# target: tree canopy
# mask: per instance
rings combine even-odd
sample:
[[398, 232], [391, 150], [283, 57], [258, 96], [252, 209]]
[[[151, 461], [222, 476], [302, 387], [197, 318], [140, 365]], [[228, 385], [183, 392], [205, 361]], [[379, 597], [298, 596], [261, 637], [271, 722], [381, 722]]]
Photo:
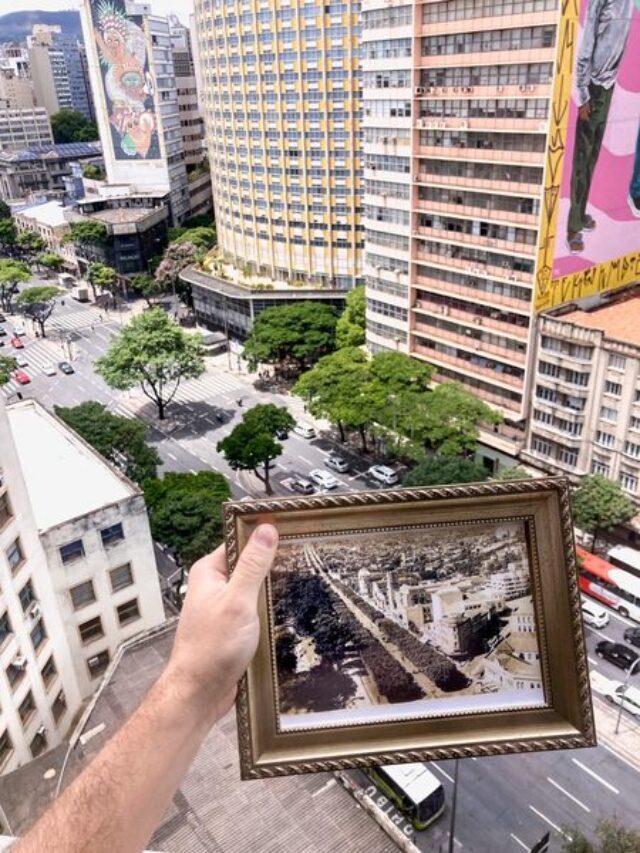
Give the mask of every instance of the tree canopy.
[[245, 343], [244, 358], [248, 361], [250, 370], [255, 370], [259, 363], [273, 364], [277, 372], [291, 372], [297, 375], [314, 364], [317, 360], [334, 349], [337, 318], [335, 310], [329, 306], [319, 303], [308, 301], [267, 308], [259, 314], [255, 321], [251, 332]]
[[277, 441], [276, 437], [291, 430], [295, 424], [295, 420], [285, 407], [279, 407], [273, 404], [262, 404], [254, 407], [245, 413], [241, 422], [217, 446], [217, 450], [222, 453], [233, 470], [252, 470], [264, 484], [266, 493], [271, 495], [270, 474], [273, 460], [282, 453], [282, 445]]
[[83, 167], [82, 174], [84, 178], [91, 180], [102, 180], [105, 178], [105, 174], [104, 169], [97, 164], [93, 163], [88, 163]]
[[8, 356], [0, 355], [0, 387], [11, 380], [13, 371], [16, 369], [17, 365], [15, 358]]
[[97, 262], [91, 264], [88, 271], [87, 278], [92, 288], [94, 299], [97, 299], [98, 291], [106, 291], [113, 294], [117, 283], [117, 278], [116, 271], [110, 266]]
[[231, 495], [227, 480], [219, 473], [212, 471], [202, 471], [197, 473], [166, 473], [163, 478], [146, 480], [144, 486], [145, 500], [149, 511], [151, 530], [154, 539], [176, 551], [183, 563], [189, 564], [213, 550], [223, 540], [222, 505]]
[[113, 338], [109, 351], [95, 362], [96, 372], [101, 375], [111, 388], [126, 390], [138, 385], [145, 396], [156, 405], [159, 418], [164, 419], [166, 407], [175, 395], [182, 380], [199, 377], [204, 371], [204, 351], [198, 336], [186, 333], [161, 310], [156, 308], [136, 317]]
[[43, 251], [46, 247], [46, 242], [38, 233], [30, 229], [25, 229], [17, 234], [16, 241], [16, 246], [25, 257], [32, 258]]
[[577, 526], [593, 536], [592, 547], [593, 551], [599, 533], [612, 530], [615, 526], [627, 522], [634, 516], [636, 511], [633, 502], [622, 490], [621, 486], [616, 482], [610, 480], [599, 474], [584, 476], [572, 497], [572, 507], [574, 520]]
[[173, 245], [187, 243], [192, 243], [199, 251], [206, 251], [212, 248], [216, 245], [217, 237], [215, 228], [200, 226], [193, 228], [188, 228], [180, 229], [181, 233], [176, 235], [171, 241]]
[[530, 479], [534, 476], [521, 466], [509, 467], [501, 466], [497, 473], [493, 477], [494, 480], [502, 481], [519, 480]]
[[154, 300], [158, 299], [167, 293], [166, 285], [161, 282], [148, 272], [141, 272], [133, 276], [131, 280], [131, 286], [134, 292], [144, 298], [150, 308], [154, 305]]
[[16, 246], [17, 230], [13, 219], [9, 217], [0, 219], [0, 245], [5, 253], [10, 251]]
[[365, 342], [365, 315], [366, 303], [364, 286], [358, 286], [349, 292], [346, 299], [346, 306], [336, 325], [336, 345], [340, 348], [362, 346]]
[[17, 301], [20, 306], [24, 309], [25, 313], [38, 323], [42, 337], [46, 336], [45, 328], [47, 322], [54, 310], [56, 303], [55, 301], [61, 290], [57, 286], [36, 286], [23, 289], [19, 295]]
[[594, 841], [588, 838], [576, 827], [564, 827], [561, 837], [563, 853], [638, 853], [640, 849], [640, 830], [625, 828], [617, 817], [600, 819], [596, 825]]
[[56, 143], [66, 143], [90, 141], [95, 141], [99, 139], [98, 129], [95, 123], [91, 122], [81, 113], [69, 108], [63, 108], [58, 112], [51, 116], [51, 125], [53, 137]]
[[95, 244], [100, 245], [104, 244], [107, 240], [108, 234], [106, 226], [101, 222], [88, 219], [70, 223], [69, 239], [79, 246]]
[[434, 486], [461, 483], [480, 482], [488, 479], [488, 472], [486, 468], [473, 460], [462, 457], [437, 455], [426, 457], [413, 468], [405, 477], [403, 481], [403, 486]]
[[191, 290], [190, 285], [180, 279], [180, 273], [188, 266], [199, 261], [203, 253], [192, 242], [175, 242], [167, 246], [162, 259], [155, 271], [155, 277], [159, 285], [167, 291], [172, 290], [187, 304], [191, 306]]
[[0, 220], [10, 219], [12, 215], [10, 206], [2, 199], [0, 199]]
[[28, 282], [32, 276], [29, 267], [23, 262], [10, 259], [0, 259], [0, 304], [3, 310], [8, 313], [10, 312], [12, 299], [14, 295], [18, 290], [18, 284]]
[[162, 462], [156, 450], [147, 444], [147, 426], [140, 420], [113, 414], [101, 403], [94, 401], [87, 401], [71, 408], [55, 407], [55, 413], [59, 417], [108, 460], [132, 480], [141, 485], [146, 479], [157, 477], [157, 468]]
[[58, 272], [62, 269], [64, 262], [62, 257], [55, 253], [45, 253], [38, 255], [35, 261], [38, 265], [53, 272]]

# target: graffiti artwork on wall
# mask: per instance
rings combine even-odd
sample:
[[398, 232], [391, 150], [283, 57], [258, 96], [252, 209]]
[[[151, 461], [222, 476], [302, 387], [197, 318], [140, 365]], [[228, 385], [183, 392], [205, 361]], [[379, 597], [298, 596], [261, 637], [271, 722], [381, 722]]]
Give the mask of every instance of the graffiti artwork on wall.
[[150, 68], [147, 39], [142, 16], [127, 15], [123, 0], [97, 0], [91, 3], [93, 30], [99, 56], [101, 77], [113, 144], [114, 155], [116, 160], [155, 160], [161, 158], [155, 100], [155, 87]]
[[563, 0], [547, 156], [543, 214], [536, 280], [536, 306], [539, 312], [576, 299], [621, 287], [639, 279], [640, 268], [640, 65], [637, 58], [640, 47], [640, 0]]

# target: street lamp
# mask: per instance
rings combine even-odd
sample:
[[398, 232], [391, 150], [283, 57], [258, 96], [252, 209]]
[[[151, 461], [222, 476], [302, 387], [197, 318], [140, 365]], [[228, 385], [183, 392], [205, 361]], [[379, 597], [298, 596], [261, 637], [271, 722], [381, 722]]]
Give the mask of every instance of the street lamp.
[[625, 680], [623, 684], [623, 689], [621, 692], [621, 699], [615, 730], [615, 734], [619, 734], [619, 729], [625, 696], [627, 689], [629, 680], [634, 671], [640, 664], [640, 657], [638, 657], [631, 665], [626, 672]]

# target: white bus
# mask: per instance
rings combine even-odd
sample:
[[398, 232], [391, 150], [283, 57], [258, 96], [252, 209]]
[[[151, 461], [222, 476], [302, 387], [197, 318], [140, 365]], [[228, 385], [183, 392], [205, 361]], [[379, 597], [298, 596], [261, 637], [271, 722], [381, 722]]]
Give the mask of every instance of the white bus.
[[369, 768], [366, 772], [381, 792], [385, 794], [396, 806], [401, 811], [409, 817], [416, 830], [423, 830], [443, 813], [445, 805], [444, 789], [438, 778], [430, 771], [426, 763], [409, 763]]
[[625, 570], [640, 578], [640, 552], [628, 546], [617, 545], [611, 548], [607, 555], [609, 562], [614, 566]]

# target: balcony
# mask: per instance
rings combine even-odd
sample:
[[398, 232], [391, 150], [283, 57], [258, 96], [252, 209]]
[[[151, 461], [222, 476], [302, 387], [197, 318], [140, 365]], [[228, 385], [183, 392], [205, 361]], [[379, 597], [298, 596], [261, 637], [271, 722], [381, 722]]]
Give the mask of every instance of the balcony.
[[417, 249], [415, 258], [417, 262], [423, 261], [454, 270], [460, 270], [471, 275], [492, 277], [497, 280], [528, 285], [533, 285], [533, 274], [528, 272], [513, 270], [508, 266], [501, 267], [476, 259], [458, 258], [441, 254], [432, 253], [424, 250]]
[[457, 162], [463, 160], [502, 163], [514, 165], [543, 166], [545, 162], [546, 152], [522, 151], [517, 151], [489, 148], [470, 148], [463, 146], [442, 146], [420, 145], [417, 150], [419, 155], [435, 158], [441, 160], [452, 160]]
[[539, 214], [530, 214], [507, 210], [492, 209], [448, 202], [440, 202], [430, 199], [415, 199], [414, 210], [432, 213], [440, 212], [440, 213], [466, 216], [471, 219], [484, 219], [509, 225], [517, 224], [537, 228], [539, 220]]
[[528, 316], [530, 312], [530, 305], [529, 301], [520, 300], [497, 293], [482, 291], [477, 288], [417, 274], [412, 285], [437, 294], [456, 295], [474, 302], [498, 307], [503, 309], [508, 307]]
[[548, 118], [532, 118], [516, 116], [508, 117], [482, 116], [478, 117], [450, 116], [441, 117], [435, 116], [421, 116], [416, 121], [416, 127], [420, 129], [465, 130], [490, 131], [534, 132], [546, 134], [548, 130]]
[[481, 17], [471, 16], [467, 19], [439, 21], [431, 21], [423, 23], [420, 30], [422, 36], [446, 35], [457, 33], [467, 33], [471, 28], [475, 32], [500, 30], [504, 28], [506, 19], [509, 27], [525, 27], [549, 25], [557, 25], [557, 14], [555, 10], [508, 15], [508, 18], [501, 16]]
[[[556, 47], [539, 47], [537, 48], [474, 52], [462, 53], [440, 53], [416, 56], [416, 64], [422, 68], [438, 67], [437, 68], [451, 67], [455, 68], [471, 66], [500, 65], [553, 62], [555, 61]], [[505, 26], [503, 21], [500, 28]], [[508, 23], [511, 27], [511, 19]]]
[[524, 367], [526, 362], [526, 353], [487, 343], [471, 335], [472, 330], [468, 329], [469, 334], [461, 334], [415, 321], [412, 331], [425, 335], [432, 339], [440, 340], [445, 343], [454, 345], [480, 357], [494, 358], [515, 366]]
[[[429, 301], [417, 300], [413, 307], [416, 312], [445, 317], [460, 321], [471, 327], [483, 330], [494, 331], [504, 334], [508, 337], [526, 344], [528, 340], [529, 328], [525, 326], [519, 326], [511, 322], [500, 320], [474, 313], [471, 306], [468, 311]], [[447, 287], [447, 295], [450, 295], [450, 291]]]
[[[499, 373], [494, 369], [481, 366], [460, 358], [436, 351], [416, 343], [411, 349], [411, 353], [415, 352], [425, 357], [425, 359], [436, 366], [439, 364], [451, 367], [461, 373], [462, 376], [472, 376], [484, 379], [491, 384], [508, 388], [520, 393], [523, 391], [524, 377], [519, 378]], [[501, 404], [507, 406], [515, 411], [520, 411], [520, 405], [514, 401], [507, 401], [500, 396]], [[485, 399], [490, 393], [483, 390], [481, 398]]]
[[473, 246], [485, 249], [490, 249], [512, 255], [534, 258], [536, 254], [536, 246], [524, 244], [520, 242], [504, 240], [477, 235], [422, 226], [414, 229], [414, 236], [429, 238], [439, 240], [445, 240], [450, 244], [465, 246]]
[[488, 192], [503, 193], [520, 197], [539, 197], [542, 193], [542, 183], [530, 183], [482, 178], [477, 178], [453, 175], [441, 175], [433, 173], [421, 172], [416, 175], [415, 183], [439, 187], [475, 189]]
[[462, 100], [467, 98], [471, 95], [478, 99], [517, 98], [529, 97], [546, 98], [551, 97], [551, 81], [540, 83], [526, 83], [504, 84], [495, 83], [483, 84], [475, 82], [463, 83], [434, 83], [427, 80], [422, 84], [425, 92], [424, 97], [433, 100], [443, 99], [452, 100], [458, 99]]

